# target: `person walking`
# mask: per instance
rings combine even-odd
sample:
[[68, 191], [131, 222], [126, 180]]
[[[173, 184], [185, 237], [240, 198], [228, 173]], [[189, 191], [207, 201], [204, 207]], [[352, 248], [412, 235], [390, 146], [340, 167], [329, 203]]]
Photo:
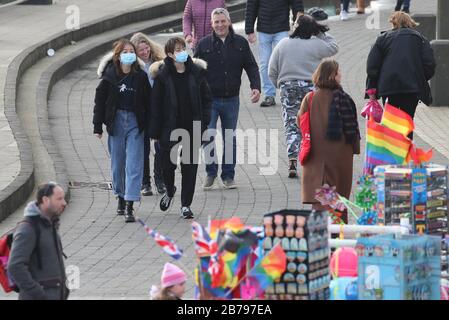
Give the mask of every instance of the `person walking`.
[[276, 89], [274, 85], [270, 80], [268, 73], [268, 64], [274, 47], [283, 39], [287, 37], [290, 30], [289, 13], [291, 8], [294, 21], [299, 14], [304, 14], [304, 6], [302, 0], [248, 0], [246, 5], [245, 22], [245, 32], [248, 36], [249, 43], [256, 43], [256, 35], [254, 31], [254, 25], [257, 18], [257, 36], [259, 40], [259, 52], [260, 74], [262, 82], [264, 98], [260, 106], [267, 107], [276, 105], [275, 97], [276, 95]]
[[[375, 99], [382, 97], [384, 104], [388, 99], [388, 103], [406, 112], [413, 119], [419, 100], [429, 106], [432, 102], [432, 97], [430, 87], [428, 82], [434, 75], [436, 65], [432, 47], [427, 39], [415, 29], [417, 23], [406, 13], [398, 11], [392, 14], [389, 21], [392, 25], [392, 30], [382, 33], [377, 39], [369, 54], [367, 61], [367, 83], [366, 90], [374, 89], [377, 94], [366, 95], [365, 98]], [[413, 137], [412, 132], [409, 137]]]
[[[336, 192], [344, 197], [349, 198], [352, 186], [353, 164], [353, 154], [360, 154], [360, 133], [357, 118], [357, 110], [354, 102], [350, 96], [344, 92], [341, 86], [342, 75], [338, 63], [332, 59], [324, 59], [313, 75], [313, 82], [317, 91], [308, 93], [302, 101], [297, 120], [299, 126], [300, 117], [306, 112], [310, 111], [310, 123], [311, 149], [308, 160], [303, 166], [301, 181], [302, 203], [307, 204], [312, 204], [312, 209], [321, 210], [325, 209], [315, 199], [315, 192], [325, 184], [336, 187]], [[343, 212], [342, 217], [343, 222], [348, 223], [347, 212]]]
[[[395, 11], [401, 11], [409, 14], [410, 12], [410, 0], [397, 0], [396, 6], [395, 7]], [[401, 9], [402, 7], [402, 11]]]
[[151, 89], [146, 73], [142, 69], [145, 65], [138, 65], [135, 46], [128, 39], [121, 39], [113, 44], [113, 59], [105, 65], [103, 70], [99, 70], [101, 80], [96, 90], [93, 120], [94, 133], [100, 140], [102, 136], [104, 123], [108, 134], [108, 148], [111, 159], [112, 182], [114, 193], [118, 198], [117, 215], [125, 215], [125, 222], [135, 222], [133, 205], [134, 201], [140, 201], [140, 188], [143, 177], [144, 147], [144, 128], [148, 125]]
[[[162, 61], [165, 57], [164, 49], [157, 43], [142, 33], [137, 33], [132, 36], [130, 40], [135, 46], [137, 51], [136, 53], [138, 58], [142, 60], [144, 64], [144, 71], [146, 72], [151, 88], [154, 84], [154, 80], [151, 76], [149, 70], [151, 64], [158, 61]], [[149, 138], [148, 127], [145, 127], [144, 138], [144, 156], [143, 177], [141, 191], [142, 196], [149, 196], [153, 195], [151, 184], [150, 163], [151, 139]], [[154, 142], [154, 180], [158, 194], [164, 194], [166, 190], [165, 185], [163, 181], [161, 161], [160, 146], [158, 142]]]
[[187, 44], [193, 49], [194, 49], [199, 41], [203, 38], [211, 34], [212, 32], [210, 17], [212, 11], [217, 8], [225, 8], [225, 0], [187, 0], [183, 15], [183, 33]]
[[194, 196], [199, 159], [198, 155], [202, 140], [202, 136], [210, 120], [210, 109], [211, 99], [209, 87], [206, 78], [206, 72], [207, 64], [202, 60], [198, 59], [192, 60], [186, 51], [186, 43], [181, 37], [169, 38], [165, 46], [165, 52], [167, 56], [164, 60], [152, 64], [150, 68], [151, 75], [155, 80], [153, 89], [150, 132], [150, 137], [159, 141], [161, 147], [164, 182], [167, 190], [160, 202], [160, 209], [164, 211], [168, 210], [176, 193], [175, 180], [175, 171], [177, 167], [179, 146], [181, 149], [181, 172], [182, 176], [181, 203], [181, 214], [184, 219], [192, 219], [194, 215], [190, 207]]
[[25, 219], [19, 223], [13, 235], [13, 239], [7, 271], [19, 290], [19, 300], [66, 300], [69, 295], [69, 290], [66, 285], [66, 275], [64, 261], [64, 255], [60, 236], [58, 231], [59, 227], [59, 219], [67, 205], [64, 192], [61, 186], [53, 182], [49, 182], [38, 187], [36, 201], [29, 202], [24, 211]]
[[[213, 100], [209, 129], [216, 130], [218, 118], [220, 118], [224, 143], [221, 179], [225, 188], [230, 189], [237, 188], [235, 183], [236, 147], [236, 138], [235, 131], [237, 127], [239, 108], [239, 95], [241, 83], [242, 72], [244, 68], [250, 81], [251, 95], [251, 103], [257, 103], [260, 97], [260, 80], [258, 66], [246, 39], [236, 34], [232, 28], [229, 12], [223, 8], [217, 8], [211, 14], [213, 34], [200, 41], [194, 56], [205, 60], [208, 65], [207, 79], [211, 89]], [[203, 190], [209, 190], [213, 188], [218, 172], [218, 161], [215, 150], [215, 133], [212, 132], [210, 139], [204, 146], [206, 161], [206, 168], [207, 176], [203, 185]]]
[[338, 46], [333, 37], [327, 33], [328, 27], [320, 24], [308, 15], [299, 16], [295, 24], [296, 28], [289, 38], [283, 39], [276, 47], [273, 52], [269, 65], [269, 75], [272, 82], [280, 89], [280, 93], [282, 106], [282, 114], [285, 131], [285, 139], [287, 147], [288, 167], [288, 176], [291, 178], [297, 177], [297, 162], [301, 139], [301, 133], [296, 123], [296, 117], [303, 99], [305, 95], [313, 89], [312, 76], [317, 67], [323, 58], [334, 56], [338, 51]]

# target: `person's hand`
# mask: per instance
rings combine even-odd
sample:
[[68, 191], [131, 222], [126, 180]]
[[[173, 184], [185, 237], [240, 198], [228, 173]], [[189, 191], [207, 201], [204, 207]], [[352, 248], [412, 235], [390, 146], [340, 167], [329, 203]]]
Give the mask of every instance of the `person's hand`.
[[255, 43], [257, 39], [255, 33], [251, 33], [249, 34], [248, 35], [248, 40], [251, 44]]
[[95, 133], [95, 136], [100, 139], [102, 138], [102, 134]]
[[251, 92], [251, 102], [253, 103], [257, 103], [259, 101], [260, 97], [260, 91], [257, 89], [253, 89]]
[[187, 35], [185, 39], [186, 43], [190, 45], [191, 46], [193, 42], [193, 38], [192, 35]]

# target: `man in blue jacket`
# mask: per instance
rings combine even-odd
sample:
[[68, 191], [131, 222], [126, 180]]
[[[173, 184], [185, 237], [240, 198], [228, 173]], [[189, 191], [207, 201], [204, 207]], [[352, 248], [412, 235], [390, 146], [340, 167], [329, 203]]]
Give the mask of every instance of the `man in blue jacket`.
[[[230, 189], [237, 188], [234, 181], [236, 160], [236, 141], [235, 132], [237, 125], [239, 109], [239, 94], [243, 69], [245, 69], [250, 82], [252, 103], [257, 103], [260, 98], [260, 83], [259, 68], [246, 39], [236, 34], [232, 28], [229, 12], [223, 8], [217, 8], [211, 14], [213, 34], [201, 40], [196, 48], [195, 55], [208, 63], [208, 74], [207, 79], [212, 93], [213, 99], [209, 129], [216, 129], [218, 118], [220, 118], [224, 143], [221, 179], [225, 188]], [[205, 150], [210, 150], [210, 154], [206, 154], [206, 168], [207, 176], [203, 186], [204, 190], [212, 189], [218, 174], [218, 162], [215, 151], [214, 135], [205, 145]], [[213, 160], [207, 164], [209, 155]]]

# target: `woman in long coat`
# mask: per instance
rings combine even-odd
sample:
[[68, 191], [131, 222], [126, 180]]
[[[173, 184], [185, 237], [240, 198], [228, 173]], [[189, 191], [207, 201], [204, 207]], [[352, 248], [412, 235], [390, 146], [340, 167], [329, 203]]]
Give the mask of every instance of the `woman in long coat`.
[[[318, 67], [313, 76], [313, 82], [317, 90], [306, 95], [302, 102], [297, 120], [299, 128], [299, 118], [310, 108], [310, 119], [311, 149], [308, 160], [303, 166], [301, 181], [302, 202], [306, 204], [312, 204], [313, 209], [322, 210], [323, 208], [315, 198], [316, 190], [320, 188], [325, 184], [336, 187], [336, 192], [349, 199], [352, 185], [353, 165], [353, 156], [360, 153], [360, 134], [357, 119], [357, 113], [355, 105], [350, 96], [344, 92], [340, 85], [341, 81], [341, 75], [338, 63], [332, 59], [325, 59]], [[347, 223], [347, 216], [342, 218]]]

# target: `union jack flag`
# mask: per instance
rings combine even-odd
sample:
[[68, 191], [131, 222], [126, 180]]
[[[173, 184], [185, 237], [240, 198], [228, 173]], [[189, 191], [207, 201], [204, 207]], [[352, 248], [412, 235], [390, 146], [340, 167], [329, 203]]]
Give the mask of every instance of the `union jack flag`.
[[149, 228], [139, 217], [137, 220], [144, 228], [147, 233], [152, 237], [153, 237], [157, 244], [162, 247], [163, 250], [169, 255], [176, 260], [180, 259], [181, 258], [183, 254], [183, 250], [182, 250], [176, 245], [174, 241], [167, 237], [166, 237], [153, 229]]
[[208, 233], [202, 225], [197, 222], [192, 222], [192, 238], [194, 242], [195, 246], [196, 253], [199, 257], [204, 256], [209, 256], [211, 253], [211, 239]]

